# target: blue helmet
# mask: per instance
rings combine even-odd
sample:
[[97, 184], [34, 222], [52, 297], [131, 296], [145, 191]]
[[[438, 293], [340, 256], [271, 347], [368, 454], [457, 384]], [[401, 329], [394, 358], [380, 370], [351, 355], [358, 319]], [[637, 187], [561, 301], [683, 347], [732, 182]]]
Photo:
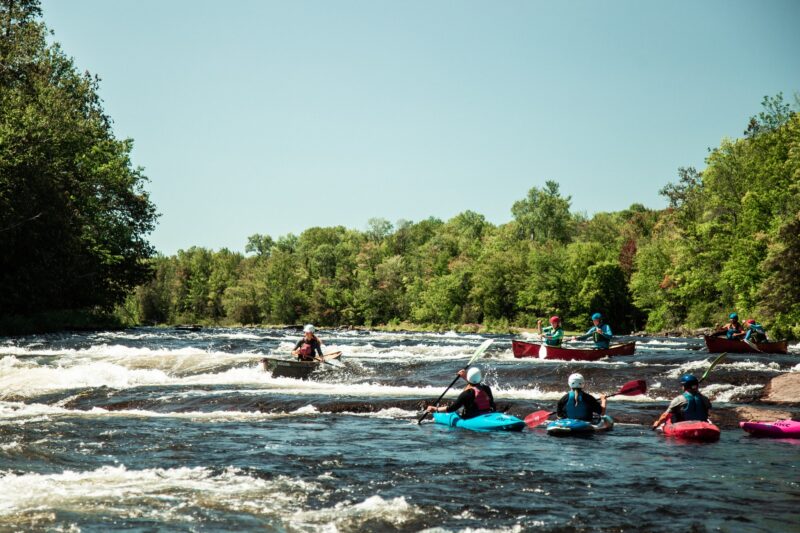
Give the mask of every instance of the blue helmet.
[[697, 377], [691, 374], [684, 374], [680, 379], [680, 383], [685, 386], [698, 385], [699, 381]]
[[602, 315], [599, 313], [594, 313], [591, 317], [592, 320], [598, 320], [602, 319]]
[[731, 312], [729, 316], [729, 319], [734, 320], [734, 319], [738, 319], [738, 314], [735, 312]]

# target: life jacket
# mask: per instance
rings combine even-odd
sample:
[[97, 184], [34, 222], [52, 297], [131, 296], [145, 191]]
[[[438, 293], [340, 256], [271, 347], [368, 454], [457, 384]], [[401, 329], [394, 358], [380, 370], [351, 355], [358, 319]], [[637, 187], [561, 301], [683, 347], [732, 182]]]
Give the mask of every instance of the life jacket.
[[[737, 322], [736, 324], [731, 324], [728, 328], [726, 332], [726, 336], [728, 339], [732, 339], [733, 335], [736, 334], [740, 333], [744, 330], [743, 329], [741, 324]], [[732, 330], [730, 327], [732, 325], [735, 327]]]
[[595, 344], [595, 348], [599, 348], [604, 349], [608, 348], [610, 344], [610, 339], [604, 336], [605, 332], [602, 325], [597, 327], [593, 333], [593, 340]]
[[314, 346], [312, 343], [304, 342], [298, 350], [298, 355], [300, 359], [305, 360], [310, 360], [314, 358]]
[[581, 392], [577, 392], [577, 406], [576, 403], [576, 391], [569, 391], [569, 395], [566, 407], [566, 413], [568, 418], [588, 421], [592, 421], [592, 413], [588, 405], [583, 400], [583, 395]]
[[475, 386], [471, 389], [473, 389], [475, 395], [475, 399], [474, 403], [475, 407], [479, 414], [483, 414], [491, 412], [491, 402], [488, 395], [480, 386]]
[[693, 420], [704, 421], [708, 420], [708, 411], [702, 398], [699, 394], [692, 394], [686, 391], [682, 394], [687, 400], [687, 404], [681, 409], [682, 421], [689, 421]]
[[764, 342], [768, 339], [767, 338], [766, 333], [763, 327], [759, 324], [754, 324], [749, 326], [749, 330], [745, 338], [747, 340], [751, 340], [757, 343]]

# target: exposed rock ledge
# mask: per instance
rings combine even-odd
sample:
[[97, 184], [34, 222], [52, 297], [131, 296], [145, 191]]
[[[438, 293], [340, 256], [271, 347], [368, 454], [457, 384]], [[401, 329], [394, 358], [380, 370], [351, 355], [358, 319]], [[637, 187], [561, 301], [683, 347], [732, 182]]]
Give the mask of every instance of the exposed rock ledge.
[[800, 373], [789, 373], [773, 378], [766, 386], [761, 401], [765, 403], [775, 404], [796, 405], [800, 405]]

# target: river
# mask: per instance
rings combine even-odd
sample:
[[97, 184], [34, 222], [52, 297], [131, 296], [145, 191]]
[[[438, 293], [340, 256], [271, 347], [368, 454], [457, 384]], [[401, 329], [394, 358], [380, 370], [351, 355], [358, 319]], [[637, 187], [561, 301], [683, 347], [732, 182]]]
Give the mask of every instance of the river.
[[[755, 439], [728, 423], [716, 444], [685, 444], [669, 440], [646, 427], [678, 392], [677, 378], [684, 372], [702, 373], [712, 360], [699, 339], [638, 338], [635, 356], [588, 363], [513, 359], [510, 336], [321, 330], [326, 351], [343, 350], [341, 365], [324, 365], [307, 381], [273, 377], [258, 366], [260, 356], [288, 354], [300, 334], [288, 330], [210, 328], [195, 332], [140, 328], [115, 332], [55, 334], [0, 339], [0, 530], [53, 531], [420, 531], [443, 532], [512, 531], [797, 531], [800, 523], [800, 439]], [[646, 378], [649, 388], [646, 395], [612, 398], [607, 412], [618, 421], [613, 431], [586, 438], [553, 438], [539, 428], [518, 433], [476, 433], [415, 421], [423, 401], [434, 400], [487, 336], [496, 340], [479, 362], [500, 408], [518, 416], [555, 405], [571, 372], [583, 372], [589, 392], [613, 392], [626, 381]], [[788, 356], [734, 355], [715, 368], [703, 389], [720, 413], [755, 399], [771, 377], [800, 370], [799, 346], [793, 345]]]

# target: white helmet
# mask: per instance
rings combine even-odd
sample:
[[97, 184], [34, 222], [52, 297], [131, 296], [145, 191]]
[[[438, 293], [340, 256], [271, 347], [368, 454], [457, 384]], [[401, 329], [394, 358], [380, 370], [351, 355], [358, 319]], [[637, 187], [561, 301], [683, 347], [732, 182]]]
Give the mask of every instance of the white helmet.
[[311, 324], [306, 324], [303, 329], [304, 333], [315, 333], [315, 327]]
[[578, 373], [574, 373], [569, 376], [568, 380], [568, 384], [570, 388], [575, 389], [582, 389], [584, 385], [584, 379], [582, 375]]
[[479, 384], [482, 379], [482, 375], [480, 369], [476, 367], [471, 367], [467, 372], [466, 376], [467, 380], [471, 384]]

